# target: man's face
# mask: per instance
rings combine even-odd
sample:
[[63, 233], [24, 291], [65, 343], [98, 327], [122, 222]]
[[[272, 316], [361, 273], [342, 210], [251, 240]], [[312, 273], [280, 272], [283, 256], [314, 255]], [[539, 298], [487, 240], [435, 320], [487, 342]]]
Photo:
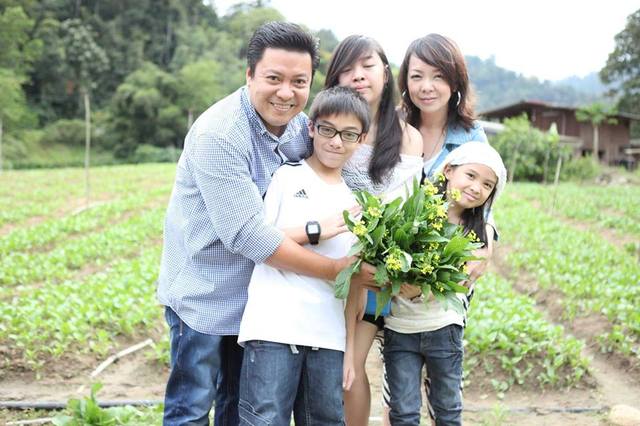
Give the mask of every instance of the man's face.
[[251, 102], [267, 128], [270, 132], [277, 136], [281, 135], [289, 121], [305, 107], [309, 96], [312, 74], [312, 60], [309, 53], [284, 50], [284, 49], [267, 48], [264, 52], [262, 59], [256, 64], [253, 76], [249, 75], [251, 70], [247, 69], [246, 79]]

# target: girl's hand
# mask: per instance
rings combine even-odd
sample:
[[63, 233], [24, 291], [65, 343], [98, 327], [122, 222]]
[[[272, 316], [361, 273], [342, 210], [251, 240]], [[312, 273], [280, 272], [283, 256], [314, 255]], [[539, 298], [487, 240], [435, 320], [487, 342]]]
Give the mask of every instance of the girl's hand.
[[344, 391], [349, 391], [354, 381], [355, 377], [355, 370], [353, 358], [351, 351], [347, 350], [344, 355], [343, 368], [343, 381], [342, 386]]
[[404, 298], [409, 300], [414, 298], [418, 296], [422, 293], [422, 290], [417, 286], [406, 283], [402, 283], [399, 294]]
[[[349, 231], [345, 223], [343, 213], [341, 212], [337, 214], [320, 221], [321, 232], [320, 236], [320, 240], [326, 240], [331, 238], [344, 232]], [[361, 205], [355, 205], [348, 209], [350, 216], [354, 217], [358, 215], [361, 211]]]

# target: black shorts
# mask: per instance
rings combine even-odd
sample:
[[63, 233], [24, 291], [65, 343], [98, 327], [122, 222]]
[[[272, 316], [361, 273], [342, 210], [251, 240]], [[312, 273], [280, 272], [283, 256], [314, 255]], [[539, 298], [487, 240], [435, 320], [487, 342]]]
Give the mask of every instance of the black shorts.
[[365, 321], [377, 326], [378, 330], [380, 330], [384, 329], [384, 317], [380, 316], [376, 318], [374, 314], [365, 314], [363, 317], [363, 321]]

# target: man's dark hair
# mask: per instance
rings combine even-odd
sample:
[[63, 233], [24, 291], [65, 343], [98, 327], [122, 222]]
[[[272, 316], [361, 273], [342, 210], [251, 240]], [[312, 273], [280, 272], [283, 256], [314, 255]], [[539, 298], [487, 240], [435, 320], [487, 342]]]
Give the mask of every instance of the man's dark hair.
[[356, 91], [348, 87], [336, 86], [331, 88], [320, 91], [316, 96], [310, 108], [309, 117], [312, 122], [316, 122], [318, 119], [335, 115], [345, 115], [352, 114], [357, 118], [361, 125], [363, 134], [369, 131], [371, 120], [369, 107], [367, 101]]
[[249, 69], [250, 76], [254, 75], [256, 64], [262, 59], [264, 52], [267, 48], [281, 49], [309, 54], [312, 61], [312, 76], [314, 75], [319, 63], [318, 42], [316, 38], [296, 24], [276, 21], [263, 24], [253, 34], [249, 42], [247, 50], [247, 65]]

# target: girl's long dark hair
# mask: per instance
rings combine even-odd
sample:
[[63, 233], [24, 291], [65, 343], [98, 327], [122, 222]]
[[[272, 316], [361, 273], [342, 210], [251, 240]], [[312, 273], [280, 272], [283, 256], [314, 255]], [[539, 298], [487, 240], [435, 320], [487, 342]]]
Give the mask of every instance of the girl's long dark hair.
[[[470, 209], [466, 209], [462, 212], [461, 219], [462, 225], [464, 229], [464, 233], [467, 234], [471, 231], [474, 231], [478, 238], [484, 245], [485, 248], [488, 244], [488, 237], [486, 231], [486, 226], [485, 211], [490, 211], [493, 202], [496, 189], [495, 187], [485, 202], [480, 206]], [[437, 183], [436, 186], [440, 194], [446, 194], [448, 181], [446, 178]]]
[[325, 89], [339, 85], [339, 77], [343, 70], [351, 65], [364, 55], [370, 52], [376, 52], [385, 66], [386, 79], [376, 117], [372, 117], [377, 127], [375, 140], [373, 146], [373, 154], [369, 166], [369, 175], [373, 182], [377, 184], [381, 183], [387, 172], [393, 168], [400, 160], [403, 132], [395, 106], [396, 100], [395, 82], [389, 66], [389, 62], [381, 46], [371, 38], [359, 35], [353, 35], [344, 39], [334, 50], [328, 69], [325, 81]]

